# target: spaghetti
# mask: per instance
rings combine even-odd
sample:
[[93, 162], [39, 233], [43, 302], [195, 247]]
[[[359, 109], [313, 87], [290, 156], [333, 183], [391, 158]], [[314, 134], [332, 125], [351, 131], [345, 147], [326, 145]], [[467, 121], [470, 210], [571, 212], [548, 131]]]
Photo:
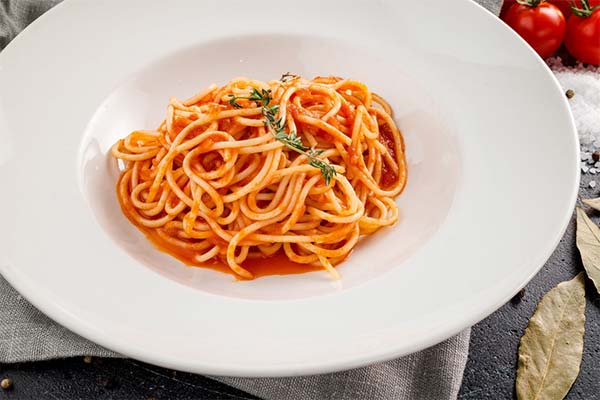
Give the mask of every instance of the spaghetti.
[[191, 265], [202, 266], [226, 265], [228, 271], [240, 278], [251, 279], [255, 276], [245, 265], [252, 259], [284, 256], [292, 262], [305, 265], [307, 271], [319, 266], [338, 278], [335, 266], [347, 257], [362, 236], [397, 222], [399, 211], [393, 199], [403, 191], [407, 176], [402, 135], [394, 123], [390, 106], [360, 81], [332, 77], [319, 77], [309, 80], [285, 73], [281, 79], [266, 83], [245, 78], [235, 78], [223, 87], [213, 85], [184, 102], [171, 97], [165, 119], [157, 130], [138, 130], [113, 145], [111, 154], [121, 161], [122, 170], [117, 183], [117, 196], [124, 214], [159, 248]]

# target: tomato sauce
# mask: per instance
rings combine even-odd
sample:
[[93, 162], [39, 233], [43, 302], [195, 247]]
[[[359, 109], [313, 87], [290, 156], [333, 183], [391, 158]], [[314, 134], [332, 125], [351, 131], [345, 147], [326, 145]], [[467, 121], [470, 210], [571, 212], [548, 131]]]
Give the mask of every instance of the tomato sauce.
[[398, 177], [394, 171], [390, 168], [386, 162], [382, 162], [382, 173], [381, 180], [382, 186], [384, 189], [389, 187], [396, 183], [398, 181]]
[[[379, 123], [379, 136], [378, 140], [385, 145], [389, 152], [392, 158], [396, 159], [396, 148], [392, 130], [390, 128], [386, 123]], [[384, 160], [382, 166], [382, 174], [381, 181], [383, 188], [386, 188], [393, 185], [398, 181], [398, 177], [396, 173], [389, 166]]]
[[[296, 263], [290, 260], [285, 254], [282, 249], [270, 256], [251, 258], [246, 259], [240, 266], [252, 273], [255, 278], [272, 275], [282, 275], [299, 274], [314, 271], [323, 271], [322, 267], [305, 264]], [[204, 263], [198, 263], [194, 258], [195, 253], [190, 250], [183, 249], [165, 242], [153, 231], [144, 231], [146, 237], [157, 249], [166, 253], [176, 258], [186, 265], [194, 267], [207, 268], [232, 275], [238, 279], [242, 279], [230, 269], [226, 262], [216, 259], [210, 260]], [[216, 242], [220, 245], [226, 245], [226, 242], [219, 238], [215, 238], [207, 239], [211, 242]]]
[[[240, 266], [252, 273], [255, 278], [272, 275], [282, 275], [299, 274], [314, 271], [320, 271], [324, 268], [305, 264], [295, 263], [288, 258], [282, 250], [281, 250], [270, 256], [251, 258], [246, 259]], [[216, 259], [211, 260], [204, 263], [199, 263], [194, 260], [194, 253], [174, 246], [170, 246], [162, 241], [159, 244], [152, 233], [146, 233], [147, 238], [154, 244], [157, 249], [161, 250], [178, 259], [188, 266], [212, 269], [232, 275], [238, 279], [242, 279], [230, 269], [226, 262]]]
[[393, 137], [393, 133], [391, 129], [387, 124], [383, 123], [384, 124], [379, 124], [379, 141], [386, 146], [392, 158], [396, 159], [396, 151], [395, 142]]
[[259, 277], [271, 275], [281, 275], [298, 274], [313, 271], [323, 271], [322, 267], [305, 264], [296, 263], [288, 259], [282, 249], [274, 254], [268, 257], [247, 259], [242, 263], [242, 267], [251, 272], [255, 277]]
[[[147, 229], [137, 224], [133, 216], [136, 211], [132, 205], [123, 203], [120, 196], [118, 196], [119, 203], [124, 214], [130, 222], [143, 232], [146, 237], [157, 249], [170, 255], [176, 258], [186, 265], [196, 267], [207, 268], [233, 275], [238, 279], [242, 279], [230, 269], [226, 262], [216, 259], [210, 260], [204, 263], [198, 263], [195, 259], [195, 252], [164, 241], [156, 231]], [[282, 249], [270, 256], [251, 258], [246, 259], [240, 266], [252, 273], [255, 278], [271, 275], [282, 275], [297, 274], [315, 271], [322, 271], [322, 267], [305, 264], [296, 263], [290, 260]], [[225, 248], [228, 243], [216, 235], [207, 239], [207, 241]]]

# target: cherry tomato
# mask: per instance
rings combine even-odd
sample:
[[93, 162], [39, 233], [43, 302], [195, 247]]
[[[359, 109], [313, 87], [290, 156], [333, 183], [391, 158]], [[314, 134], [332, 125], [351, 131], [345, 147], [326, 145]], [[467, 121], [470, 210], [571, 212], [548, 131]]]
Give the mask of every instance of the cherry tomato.
[[532, 1], [533, 6], [525, 5], [518, 3], [513, 4], [507, 11], [504, 17], [504, 21], [516, 31], [521, 37], [527, 41], [542, 58], [546, 58], [552, 55], [560, 46], [563, 40], [565, 34], [566, 26], [565, 18], [559, 9], [555, 6], [549, 3], [543, 2], [539, 3], [533, 0]]
[[590, 64], [600, 64], [600, 8], [596, 8], [587, 16], [579, 16], [574, 14], [569, 17], [567, 24], [567, 32], [565, 38], [565, 45], [570, 54], [580, 61]]
[[516, 3], [516, 0], [504, 0], [501, 9], [500, 14], [500, 18], [504, 20], [506, 13], [511, 6]]
[[[571, 14], [571, 6], [572, 0], [547, 0], [547, 2], [552, 4], [559, 8], [563, 14], [566, 21]], [[500, 14], [500, 18], [503, 19], [506, 13], [510, 7], [518, 1], [515, 0], [504, 0], [502, 5]], [[588, 0], [590, 5], [591, 6], [600, 5], [600, 0]]]
[[550, 3], [554, 5], [558, 8], [559, 8], [566, 20], [571, 14], [571, 6], [569, 2], [571, 0], [546, 0]]

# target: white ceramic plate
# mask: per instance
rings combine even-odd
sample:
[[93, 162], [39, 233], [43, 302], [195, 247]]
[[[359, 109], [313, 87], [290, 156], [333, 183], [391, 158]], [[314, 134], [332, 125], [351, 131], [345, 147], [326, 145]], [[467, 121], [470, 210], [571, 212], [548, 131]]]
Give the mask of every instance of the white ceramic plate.
[[[317, 373], [350, 368], [403, 355], [430, 346], [477, 322], [505, 302], [539, 270], [557, 244], [570, 217], [578, 185], [578, 142], [565, 98], [547, 67], [518, 37], [484, 9], [467, 0], [442, 1], [249, 1], [69, 0], [54, 8], [24, 31], [0, 55], [0, 211], [0, 273], [33, 304], [56, 321], [87, 338], [123, 354], [152, 363], [200, 373], [247, 376], [276, 376]], [[275, 78], [287, 70], [307, 76], [335, 74], [360, 79], [391, 102], [406, 140], [409, 169], [408, 187], [399, 199], [400, 223], [363, 241], [340, 268], [342, 282], [331, 282], [326, 273], [267, 277], [245, 283], [211, 270], [186, 267], [156, 250], [121, 215], [113, 189], [117, 171], [107, 154], [110, 144], [137, 128], [153, 128], [162, 120], [168, 96], [186, 97], [214, 82], [221, 84], [240, 74], [264, 80]]]

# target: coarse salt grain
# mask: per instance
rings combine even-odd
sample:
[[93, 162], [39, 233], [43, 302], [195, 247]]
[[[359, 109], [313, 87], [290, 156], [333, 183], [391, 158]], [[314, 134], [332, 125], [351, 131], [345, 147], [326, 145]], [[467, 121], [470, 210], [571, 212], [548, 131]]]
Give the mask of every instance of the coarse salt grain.
[[586, 65], [578, 61], [574, 67], [566, 66], [563, 65], [562, 58], [558, 56], [554, 56], [545, 60], [547, 64], [555, 73], [557, 72], [574, 71], [572, 70], [580, 71], [584, 71], [600, 73], [600, 66]]
[[590, 180], [589, 185], [591, 188], [595, 188], [596, 187], [596, 183], [595, 181], [591, 181]]
[[583, 173], [587, 173], [589, 169], [590, 168], [584, 165], [581, 168], [581, 169]]
[[[565, 66], [560, 56], [546, 59], [547, 65], [551, 68], [565, 93], [570, 90], [575, 94], [568, 100], [580, 139], [581, 149], [582, 172], [593, 174], [600, 171], [597, 163], [600, 161], [599, 157], [591, 153], [597, 154], [600, 147], [600, 66], [585, 65], [580, 62], [573, 66]], [[584, 172], [583, 163], [587, 163], [590, 167]]]
[[560, 83], [564, 90], [572, 89], [576, 95], [572, 98], [568, 100], [570, 106], [575, 120], [575, 124], [580, 137], [580, 141], [583, 147], [588, 149], [592, 146], [596, 148], [600, 148], [600, 69], [588, 69], [582, 66], [578, 66], [574, 68], [560, 67], [549, 62], [554, 71], [556, 77]]

